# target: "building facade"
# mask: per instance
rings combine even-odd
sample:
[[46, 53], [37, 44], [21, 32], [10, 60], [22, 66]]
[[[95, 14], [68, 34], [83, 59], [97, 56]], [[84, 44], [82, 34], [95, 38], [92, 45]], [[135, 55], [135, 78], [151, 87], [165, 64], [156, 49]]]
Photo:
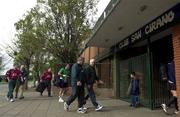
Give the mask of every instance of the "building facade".
[[[87, 47], [84, 52], [83, 55], [87, 61], [91, 58], [96, 58], [98, 75], [106, 84], [100, 88], [110, 89], [107, 93], [112, 96], [122, 100], [129, 101], [130, 97], [126, 94], [130, 81], [129, 74], [134, 71], [138, 73], [140, 77], [140, 103], [145, 106], [154, 109], [160, 107], [160, 104], [165, 102], [169, 100], [170, 94], [167, 89], [167, 76], [166, 65], [174, 60], [175, 64], [176, 75], [177, 91], [179, 97], [180, 95], [180, 28], [180, 4], [179, 0], [164, 0], [162, 3], [162, 0], [154, 0], [150, 1], [146, 0], [139, 0], [135, 1], [127, 0], [126, 1], [120, 0], [112, 0], [107, 7], [95, 25], [93, 34], [86, 44]], [[99, 48], [103, 48], [103, 51], [99, 51]], [[180, 97], [178, 100], [180, 106]]]

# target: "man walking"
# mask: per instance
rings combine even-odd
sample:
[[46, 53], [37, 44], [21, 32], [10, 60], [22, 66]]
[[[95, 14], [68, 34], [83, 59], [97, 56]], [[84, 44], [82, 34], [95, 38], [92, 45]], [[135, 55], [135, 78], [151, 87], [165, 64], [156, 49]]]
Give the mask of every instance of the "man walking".
[[86, 68], [86, 81], [85, 79], [86, 86], [88, 93], [88, 95], [86, 97], [87, 100], [89, 96], [91, 100], [91, 101], [95, 108], [95, 111], [98, 111], [102, 109], [104, 107], [96, 102], [96, 98], [93, 87], [94, 83], [96, 82], [100, 84], [103, 84], [103, 81], [99, 80], [99, 79], [96, 74], [95, 65], [95, 59], [91, 59], [90, 62], [90, 66], [89, 64]]
[[86, 112], [83, 107], [84, 97], [84, 81], [82, 75], [83, 77], [84, 72], [82, 68], [83, 62], [84, 62], [84, 58], [80, 57], [77, 59], [77, 63], [76, 63], [72, 66], [71, 73], [71, 78], [72, 92], [71, 96], [68, 98], [66, 102], [64, 102], [64, 110], [68, 111], [69, 109], [70, 104], [78, 97], [78, 108], [77, 112], [80, 113], [86, 113]]
[[25, 65], [21, 65], [20, 69], [22, 76], [21, 74], [21, 78], [18, 79], [16, 84], [15, 93], [15, 98], [19, 97], [18, 96], [19, 88], [20, 90], [20, 94], [19, 99], [23, 99], [25, 97], [23, 96], [24, 88], [25, 80], [27, 80], [28, 73], [24, 66]]
[[177, 99], [176, 84], [175, 68], [175, 66], [174, 61], [171, 62], [167, 64], [168, 79], [168, 88], [170, 91], [172, 95], [172, 96], [168, 102], [167, 103], [166, 105], [165, 103], [160, 105], [162, 106], [164, 112], [166, 113], [168, 112], [167, 110], [171, 105], [172, 104], [174, 103], [175, 105], [175, 109], [174, 113], [177, 114], [179, 113], [178, 103]]
[[70, 77], [70, 65], [68, 64], [64, 67], [66, 68], [62, 67], [58, 73], [58, 74], [60, 78], [59, 89], [60, 87], [59, 96], [59, 102], [64, 102], [63, 97], [66, 92], [68, 89], [68, 81]]
[[[45, 70], [40, 80], [40, 82], [44, 83], [45, 84], [45, 88], [47, 88], [48, 93], [48, 97], [52, 97], [51, 94], [51, 85], [52, 75], [53, 75], [50, 67], [46, 70]], [[43, 93], [43, 92], [44, 91], [40, 92], [41, 97]]]
[[21, 72], [15, 64], [14, 67], [14, 68], [9, 70], [6, 72], [6, 76], [8, 81], [8, 87], [7, 100], [9, 101], [10, 99], [10, 102], [14, 102], [13, 96], [13, 92], [16, 85], [17, 80], [20, 78], [21, 78]]

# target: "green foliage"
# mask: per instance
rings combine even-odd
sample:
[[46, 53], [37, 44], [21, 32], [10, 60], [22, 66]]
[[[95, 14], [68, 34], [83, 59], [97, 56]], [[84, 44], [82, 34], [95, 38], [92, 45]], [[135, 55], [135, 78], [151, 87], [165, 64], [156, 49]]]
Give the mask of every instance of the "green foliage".
[[75, 62], [79, 52], [82, 41], [88, 38], [91, 32], [90, 16], [94, 17], [93, 16], [96, 12], [96, 8], [97, 0], [37, 0], [37, 5], [24, 15], [15, 25], [17, 32], [16, 37], [14, 43], [14, 47], [10, 47], [9, 54], [15, 59], [15, 63], [20, 64], [25, 64], [29, 70], [31, 66], [34, 74], [38, 78], [42, 72], [45, 64], [49, 64], [55, 71], [57, 64], [61, 63], [70, 63]]
[[52, 55], [60, 60], [60, 61], [68, 63], [69, 62], [75, 62], [76, 59], [78, 54], [80, 45], [83, 40], [87, 39], [91, 31], [89, 22], [88, 17], [90, 11], [96, 11], [95, 8], [97, 1], [93, 0], [70, 0], [72, 1], [66, 0], [39, 0], [39, 5], [44, 6], [43, 9], [45, 9], [44, 12], [46, 15], [46, 25], [44, 25], [47, 29], [51, 29], [52, 30], [48, 30], [49, 38], [47, 38], [48, 42], [47, 49]]
[[3, 68], [2, 65], [2, 57], [0, 55], [0, 73], [2, 69]]

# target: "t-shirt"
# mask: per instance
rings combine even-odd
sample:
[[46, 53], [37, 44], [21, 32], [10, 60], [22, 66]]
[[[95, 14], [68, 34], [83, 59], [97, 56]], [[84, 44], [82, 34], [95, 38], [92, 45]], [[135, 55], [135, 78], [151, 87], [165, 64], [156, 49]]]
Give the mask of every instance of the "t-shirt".
[[21, 75], [22, 75], [20, 70], [18, 69], [11, 69], [6, 72], [6, 76], [10, 78], [8, 79], [14, 79], [15, 80], [21, 77]]
[[61, 73], [60, 79], [63, 79], [65, 83], [66, 81], [67, 83], [68, 77], [70, 77], [70, 71], [68, 69], [62, 68], [59, 70], [60, 75]]

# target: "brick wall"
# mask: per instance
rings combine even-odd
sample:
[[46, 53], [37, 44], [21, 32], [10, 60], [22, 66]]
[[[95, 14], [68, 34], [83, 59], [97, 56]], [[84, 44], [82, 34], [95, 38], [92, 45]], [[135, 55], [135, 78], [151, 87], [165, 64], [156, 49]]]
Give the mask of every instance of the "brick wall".
[[88, 63], [89, 59], [89, 48], [86, 48], [84, 52], [85, 63]]
[[[179, 108], [180, 106], [180, 24], [178, 25], [175, 26], [175, 28], [174, 26], [172, 31], [173, 35], [173, 42], [174, 56], [175, 65], [176, 73], [176, 80], [177, 88], [178, 102]], [[180, 117], [180, 113], [179, 116]]]

